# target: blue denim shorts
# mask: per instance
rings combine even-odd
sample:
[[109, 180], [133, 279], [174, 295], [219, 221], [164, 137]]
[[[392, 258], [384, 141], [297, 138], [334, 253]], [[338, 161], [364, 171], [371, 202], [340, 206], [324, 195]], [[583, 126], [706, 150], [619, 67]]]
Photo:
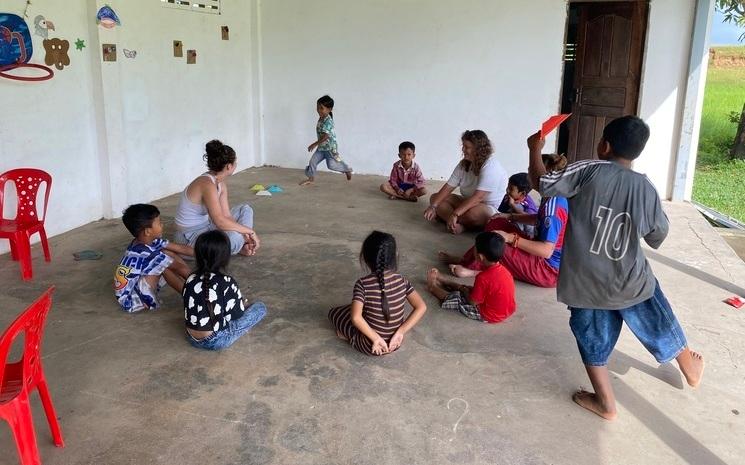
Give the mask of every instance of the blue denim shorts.
[[650, 299], [628, 308], [619, 310], [605, 310], [568, 307], [571, 312], [570, 327], [575, 337], [584, 364], [590, 366], [605, 366], [619, 336], [624, 322], [636, 337], [655, 358], [660, 363], [666, 363], [677, 357], [687, 346], [685, 335], [658, 283], [657, 283], [654, 294]]

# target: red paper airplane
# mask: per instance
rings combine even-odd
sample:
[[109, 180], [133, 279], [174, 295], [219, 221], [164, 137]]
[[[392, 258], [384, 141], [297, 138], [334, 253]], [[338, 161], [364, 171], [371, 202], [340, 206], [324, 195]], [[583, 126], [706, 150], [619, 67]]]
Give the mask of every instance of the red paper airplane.
[[541, 138], [544, 138], [560, 125], [563, 122], [571, 116], [571, 113], [567, 114], [561, 114], [552, 116], [543, 123], [541, 129]]

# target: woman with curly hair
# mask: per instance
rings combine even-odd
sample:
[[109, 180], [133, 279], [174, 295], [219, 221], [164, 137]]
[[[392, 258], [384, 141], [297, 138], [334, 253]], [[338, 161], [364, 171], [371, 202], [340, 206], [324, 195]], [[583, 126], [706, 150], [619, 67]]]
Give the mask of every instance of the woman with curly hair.
[[204, 159], [209, 170], [191, 182], [181, 195], [175, 219], [177, 230], [174, 242], [187, 244], [193, 247], [198, 236], [204, 232], [217, 229], [226, 233], [230, 241], [231, 254], [254, 255], [259, 247], [259, 239], [253, 228], [253, 210], [246, 204], [237, 206], [231, 209], [228, 200], [228, 188], [226, 179], [234, 173], [237, 165], [236, 152], [230, 147], [217, 140], [212, 140], [206, 144]]
[[[449, 180], [439, 191], [430, 197], [430, 204], [423, 214], [429, 222], [437, 219], [446, 222], [449, 231], [457, 235], [467, 229], [481, 229], [498, 210], [506, 188], [508, 175], [497, 159], [491, 156], [493, 152], [491, 142], [482, 130], [466, 130], [461, 137], [463, 158], [455, 168]], [[460, 195], [452, 193], [456, 188], [460, 188]]]

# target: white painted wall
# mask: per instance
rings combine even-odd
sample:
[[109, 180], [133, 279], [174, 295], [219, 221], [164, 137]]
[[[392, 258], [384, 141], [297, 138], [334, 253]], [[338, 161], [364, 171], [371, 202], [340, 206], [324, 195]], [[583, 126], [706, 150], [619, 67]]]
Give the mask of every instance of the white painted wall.
[[649, 23], [640, 96], [639, 115], [649, 123], [651, 134], [646, 149], [634, 165], [635, 170], [645, 173], [655, 185], [663, 198], [670, 198], [672, 193], [675, 164], [678, 151], [686, 86], [688, 79], [688, 67], [693, 23], [695, 0], [652, 0], [650, 4]]
[[[6, 117], [0, 118], [0, 172], [20, 166], [35, 166], [50, 172], [54, 178], [47, 229], [50, 236], [103, 217], [117, 217], [128, 204], [151, 201], [182, 190], [188, 182], [205, 169], [202, 158], [204, 143], [217, 137], [237, 149], [239, 169], [261, 164], [258, 152], [258, 120], [251, 92], [258, 79], [252, 47], [257, 43], [255, 1], [224, 0], [222, 16], [163, 8], [159, 0], [79, 0], [64, 2], [53, 0], [35, 0], [29, 10], [29, 24], [38, 13], [53, 21], [57, 30], [50, 35], [71, 41], [71, 65], [44, 83], [23, 83], [0, 79], [0, 93]], [[112, 6], [122, 20], [122, 26], [109, 30], [95, 26], [95, 11], [106, 2]], [[173, 58], [172, 41], [182, 39], [185, 49], [197, 49], [197, 65], [186, 65], [186, 58]], [[101, 43], [117, 44], [118, 62], [101, 62]], [[21, 14], [25, 1], [2, 0], [0, 10]], [[34, 63], [44, 62], [44, 55], [40, 37], [34, 37]], [[72, 44], [78, 38], [84, 39], [88, 47], [79, 53]], [[230, 41], [221, 40], [221, 25], [230, 26]], [[138, 51], [135, 59], [124, 58], [123, 48]], [[0, 241], [0, 254], [8, 251], [7, 241]]]
[[556, 112], [559, 106], [566, 11], [565, 1], [541, 0], [527, 2], [479, 0], [447, 1], [411, 0], [375, 0], [365, 1], [329, 0], [275, 0], [261, 2], [262, 49], [264, 80], [266, 162], [294, 169], [304, 167], [310, 158], [305, 148], [315, 140], [315, 100], [327, 92], [337, 101], [334, 113], [341, 154], [358, 173], [389, 174], [400, 141], [411, 140], [417, 145], [417, 160], [428, 178], [447, 178], [460, 158], [460, 134], [467, 129], [484, 129], [493, 141], [496, 155], [509, 172], [524, 171], [527, 165], [525, 140], [547, 116]]

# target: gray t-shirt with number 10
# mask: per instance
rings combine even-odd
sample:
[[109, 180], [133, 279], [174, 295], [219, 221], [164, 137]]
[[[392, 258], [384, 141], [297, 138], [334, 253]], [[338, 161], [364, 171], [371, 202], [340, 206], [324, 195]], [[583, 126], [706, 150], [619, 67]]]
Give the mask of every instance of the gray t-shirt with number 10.
[[557, 290], [558, 300], [571, 307], [613, 310], [622, 309], [635, 305], [652, 297], [656, 284], [656, 279], [643, 253], [640, 241], [642, 237], [653, 248], [658, 248], [667, 236], [669, 225], [656, 190], [647, 177], [610, 161], [587, 160], [571, 164], [565, 170], [544, 175], [540, 181], [540, 193], [544, 196], [563, 196], [569, 200], [569, 218], [565, 237]]

